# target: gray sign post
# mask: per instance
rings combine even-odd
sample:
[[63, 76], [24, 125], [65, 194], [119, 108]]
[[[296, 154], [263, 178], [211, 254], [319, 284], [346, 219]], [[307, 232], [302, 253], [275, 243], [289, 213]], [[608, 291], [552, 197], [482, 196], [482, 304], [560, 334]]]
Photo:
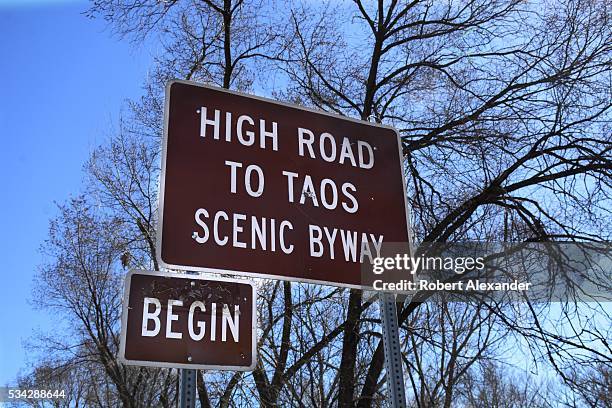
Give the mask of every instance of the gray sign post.
[[[195, 408], [196, 395], [197, 383], [197, 374], [196, 370], [192, 369], [180, 369], [179, 386], [179, 408]], [[197, 274], [197, 272], [190, 271], [186, 271], [187, 274]]]
[[195, 408], [196, 394], [196, 370], [192, 369], [180, 369], [179, 390], [179, 408]]
[[399, 337], [399, 331], [397, 321], [397, 313], [395, 295], [393, 294], [381, 292], [379, 296], [379, 305], [382, 324], [383, 344], [384, 349], [388, 396], [392, 407], [397, 408], [406, 408], [406, 403], [404, 386], [403, 367]]

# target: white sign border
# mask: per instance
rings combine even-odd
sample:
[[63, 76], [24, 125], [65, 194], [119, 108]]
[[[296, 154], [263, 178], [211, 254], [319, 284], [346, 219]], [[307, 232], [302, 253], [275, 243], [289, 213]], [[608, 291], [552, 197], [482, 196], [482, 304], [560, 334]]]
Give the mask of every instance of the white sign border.
[[238, 275], [250, 278], [273, 279], [286, 281], [308, 283], [373, 291], [371, 286], [356, 285], [331, 281], [267, 274], [252, 272], [173, 264], [166, 263], [162, 258], [161, 254], [163, 231], [163, 223], [167, 150], [170, 96], [171, 86], [176, 83], [200, 87], [265, 102], [352, 122], [377, 128], [392, 130], [396, 134], [398, 146], [398, 152], [404, 200], [404, 210], [406, 222], [409, 250], [412, 254], [412, 238], [407, 199], [406, 182], [403, 169], [402, 145], [400, 134], [394, 127], [365, 121], [313, 109], [297, 105], [226, 89], [211, 85], [184, 80], [172, 79], [166, 84], [165, 95], [162, 156], [160, 178], [158, 216], [156, 236], [156, 258], [160, 267], [175, 270], [204, 272], [208, 273]]
[[[162, 368], [172, 368], [229, 371], [253, 371], [257, 364], [257, 332], [258, 328], [257, 313], [257, 289], [256, 285], [253, 281], [245, 279], [220, 278], [216, 277], [213, 278], [199, 274], [193, 274], [170, 272], [165, 272], [136, 269], [131, 269], [125, 277], [124, 290], [122, 301], [121, 327], [120, 344], [118, 356], [118, 361], [125, 365], [131, 365]], [[251, 351], [252, 359], [250, 366], [235, 366], [213, 365], [193, 364], [185, 363], [163, 362], [132, 360], [125, 358], [127, 327], [129, 308], [129, 294], [132, 276], [138, 274], [148, 276], [175, 278], [190, 280], [202, 280], [226, 282], [244, 284], [251, 286], [253, 291], [252, 308], [252, 346]]]

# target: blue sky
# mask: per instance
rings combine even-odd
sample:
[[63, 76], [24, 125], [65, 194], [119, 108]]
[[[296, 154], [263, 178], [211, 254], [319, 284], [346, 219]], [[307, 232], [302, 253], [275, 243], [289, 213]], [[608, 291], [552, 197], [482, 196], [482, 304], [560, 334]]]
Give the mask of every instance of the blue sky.
[[[112, 36], [102, 21], [88, 19], [81, 14], [87, 7], [85, 0], [0, 0], [0, 76], [2, 80], [0, 104], [0, 174], [3, 192], [0, 202], [0, 252], [2, 264], [0, 286], [0, 386], [12, 383], [20, 369], [26, 369], [28, 358], [22, 342], [31, 337], [37, 329], [47, 330], [55, 323], [52, 315], [33, 309], [31, 291], [37, 265], [41, 262], [39, 248], [46, 237], [49, 219], [56, 213], [56, 203], [80, 192], [82, 176], [81, 168], [92, 148], [104, 141], [116, 124], [120, 110], [126, 99], [138, 97], [152, 58], [151, 49], [137, 48]], [[515, 347], [509, 351], [519, 367], [527, 362], [520, 353], [521, 347]]]
[[2, 263], [0, 290], [0, 385], [10, 384], [19, 370], [24, 368], [28, 358], [22, 344], [38, 328], [43, 330], [54, 324], [49, 315], [34, 310], [31, 305], [31, 290], [36, 268], [42, 259], [38, 249], [46, 237], [49, 219], [56, 213], [56, 204], [79, 192], [82, 178], [81, 168], [90, 150], [108, 136], [126, 99], [138, 97], [152, 58], [149, 50], [134, 47], [113, 37], [102, 21], [88, 19], [81, 14], [87, 7], [87, 2], [76, 0], [0, 0], [0, 76], [3, 81], [0, 102], [0, 171], [3, 193], [0, 202], [0, 247]]

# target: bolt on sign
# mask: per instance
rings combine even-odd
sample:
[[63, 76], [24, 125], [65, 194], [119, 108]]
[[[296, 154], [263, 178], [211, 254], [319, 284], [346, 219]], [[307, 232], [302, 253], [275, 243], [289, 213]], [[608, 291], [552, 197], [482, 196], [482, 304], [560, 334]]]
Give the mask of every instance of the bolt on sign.
[[124, 295], [119, 359], [125, 364], [173, 368], [232, 370], [253, 370], [256, 363], [256, 291], [254, 285], [246, 280], [224, 279], [210, 279], [197, 275], [143, 271], [129, 271], [126, 278]]
[[378, 255], [384, 242], [408, 242], [408, 226], [399, 134], [391, 128], [216, 88], [182, 81], [172, 81], [167, 86], [157, 251], [160, 263], [167, 268], [228, 273], [354, 287], [360, 287], [360, 265]]

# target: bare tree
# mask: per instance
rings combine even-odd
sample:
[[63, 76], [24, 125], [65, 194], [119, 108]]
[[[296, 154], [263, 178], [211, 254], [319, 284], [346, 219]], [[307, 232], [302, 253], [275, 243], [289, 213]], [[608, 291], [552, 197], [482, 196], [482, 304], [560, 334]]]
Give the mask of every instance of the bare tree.
[[[560, 2], [532, 5], [522, 2], [409, 2], [369, 3], [354, 1], [355, 11], [347, 11], [365, 26], [352, 47], [347, 32], [327, 21], [320, 11], [293, 13], [298, 46], [285, 70], [296, 84], [290, 91], [317, 106], [366, 119], [372, 114], [379, 120], [396, 125], [403, 134], [410, 189], [409, 198], [414, 213], [417, 236], [425, 242], [467, 239], [544, 240], [606, 240], [611, 232], [600, 221], [609, 216], [610, 188], [610, 40], [609, 8], [602, 2]], [[383, 366], [382, 344], [377, 348], [359, 398], [354, 377], [359, 314], [348, 312], [346, 324], [352, 328], [344, 333], [346, 357], [340, 368], [347, 383], [340, 385], [340, 405], [370, 405]], [[537, 321], [547, 315], [530, 307], [531, 319], [527, 326], [538, 334], [521, 332], [544, 348], [548, 359], [554, 362], [563, 345], [553, 352], [546, 344], [573, 340], [548, 331]], [[417, 306], [408, 302], [399, 313], [402, 322], [412, 314]], [[354, 293], [348, 303], [358, 311], [359, 294]], [[512, 319], [504, 319], [508, 327], [521, 331]], [[593, 336], [607, 344], [608, 334]]]
[[466, 407], [479, 407], [484, 406], [493, 408], [512, 407], [537, 407], [542, 408], [558, 406], [560, 401], [558, 396], [554, 395], [550, 387], [545, 383], [536, 383], [530, 380], [526, 373], [506, 368], [496, 362], [488, 361], [482, 361], [465, 376], [459, 391]]
[[573, 393], [574, 398], [572, 402], [571, 406], [580, 406], [579, 402], [583, 402], [586, 406], [594, 408], [599, 407], [607, 407], [612, 405], [612, 371], [610, 364], [600, 363], [593, 366], [579, 367], [574, 369], [572, 374], [570, 374], [571, 382], [571, 386], [578, 390], [577, 397]]
[[[95, 1], [88, 14], [106, 19], [117, 34], [137, 43], [151, 37], [163, 45], [141, 100], [133, 102], [110, 141], [94, 151], [85, 168], [87, 178], [83, 196], [67, 202], [51, 225], [39, 291], [46, 294], [43, 306], [56, 310], [72, 336], [49, 337], [40, 345], [49, 358], [41, 360], [38, 370], [54, 373], [53, 382], [75, 375], [82, 387], [74, 391], [74, 399], [93, 406], [171, 406], [176, 400], [176, 371], [124, 367], [116, 361], [122, 275], [128, 267], [157, 268], [155, 249], [156, 201], [164, 84], [173, 77], [213, 83], [223, 87], [272, 94], [282, 99], [352, 117], [391, 124], [400, 130], [415, 234], [419, 242], [459, 242], [463, 240], [604, 242], [610, 239], [611, 136], [610, 127], [611, 18], [609, 5], [603, 0], [532, 2], [508, 0], [315, 2], [288, 5], [244, 0], [129, 0]], [[459, 304], [426, 292], [398, 303], [408, 393], [413, 406], [501, 406], [509, 401], [539, 405], [531, 388], [522, 391], [492, 363], [506, 342], [522, 341], [534, 363], [549, 365], [561, 381], [572, 386], [577, 405], [590, 403], [606, 390], [571, 369], [576, 363], [594, 371], [611, 364], [609, 310], [604, 304], [479, 301]], [[289, 283], [261, 282], [259, 362], [254, 373], [198, 373], [198, 392], [201, 406], [318, 406], [364, 407], [385, 406], [382, 344], [375, 298], [360, 291]], [[464, 387], [483, 378], [483, 386], [470, 394]], [[84, 369], [96, 374], [89, 380], [80, 375]]]

